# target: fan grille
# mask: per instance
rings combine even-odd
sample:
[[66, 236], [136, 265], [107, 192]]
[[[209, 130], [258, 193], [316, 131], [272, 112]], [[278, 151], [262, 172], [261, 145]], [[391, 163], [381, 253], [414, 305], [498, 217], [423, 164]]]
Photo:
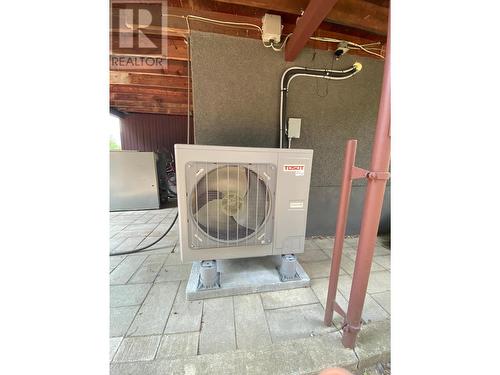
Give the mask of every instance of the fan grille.
[[272, 226], [268, 225], [272, 209], [272, 193], [270, 187], [274, 182], [274, 166], [266, 164], [200, 163], [198, 162], [195, 169], [191, 168], [196, 177], [190, 195], [189, 202], [191, 222], [195, 224], [191, 226], [191, 247], [198, 248], [252, 245], [269, 243], [272, 237]]

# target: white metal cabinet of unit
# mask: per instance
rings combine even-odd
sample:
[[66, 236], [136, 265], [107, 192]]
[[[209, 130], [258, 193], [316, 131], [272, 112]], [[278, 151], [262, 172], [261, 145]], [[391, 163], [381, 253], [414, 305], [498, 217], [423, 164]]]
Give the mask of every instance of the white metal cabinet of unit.
[[241, 258], [294, 253], [303, 253], [304, 245], [313, 150], [295, 149], [232, 147], [176, 144], [175, 149], [179, 219], [180, 247], [183, 262], [201, 260]]

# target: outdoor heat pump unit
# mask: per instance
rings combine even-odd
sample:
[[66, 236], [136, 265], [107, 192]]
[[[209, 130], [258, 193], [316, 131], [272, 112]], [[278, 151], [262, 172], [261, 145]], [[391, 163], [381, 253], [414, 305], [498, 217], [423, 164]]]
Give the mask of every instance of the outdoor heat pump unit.
[[183, 262], [256, 257], [274, 255], [303, 253], [313, 150], [294, 149], [231, 147], [176, 144], [175, 149], [178, 197], [179, 225], [181, 258]]

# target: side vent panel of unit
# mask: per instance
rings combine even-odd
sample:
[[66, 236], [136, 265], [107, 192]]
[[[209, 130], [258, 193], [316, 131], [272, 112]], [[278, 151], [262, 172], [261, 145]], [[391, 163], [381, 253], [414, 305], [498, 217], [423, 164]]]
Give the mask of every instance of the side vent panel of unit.
[[194, 249], [264, 245], [272, 243], [273, 229], [274, 203], [276, 180], [276, 166], [268, 164], [218, 163], [202, 162], [189, 162], [186, 166], [186, 174], [188, 197], [189, 225], [189, 246]]

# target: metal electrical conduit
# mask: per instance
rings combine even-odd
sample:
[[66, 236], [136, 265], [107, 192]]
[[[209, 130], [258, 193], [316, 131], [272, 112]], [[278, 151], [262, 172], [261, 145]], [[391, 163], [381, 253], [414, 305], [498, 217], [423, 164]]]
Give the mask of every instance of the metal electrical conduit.
[[342, 70], [314, 69], [303, 67], [291, 67], [286, 70], [285, 71], [282, 76], [280, 89], [281, 93], [280, 104], [280, 148], [283, 148], [283, 123], [286, 113], [286, 101], [290, 83], [295, 77], [302, 76], [308, 76], [326, 79], [337, 80], [342, 80], [350, 78], [362, 70], [362, 64], [356, 61], [350, 69]]

